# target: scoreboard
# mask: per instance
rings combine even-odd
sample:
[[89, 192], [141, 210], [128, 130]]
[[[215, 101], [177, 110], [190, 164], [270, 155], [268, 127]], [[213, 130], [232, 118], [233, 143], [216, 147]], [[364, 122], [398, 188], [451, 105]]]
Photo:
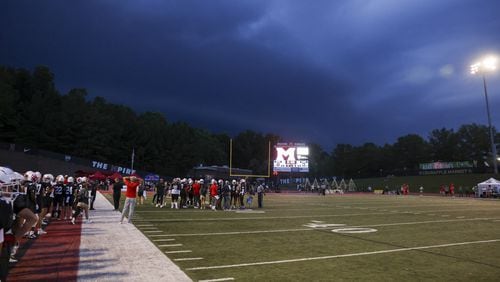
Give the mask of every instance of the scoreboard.
[[309, 172], [309, 148], [303, 143], [277, 143], [275, 147], [276, 157], [273, 162], [273, 172], [302, 172], [306, 173]]

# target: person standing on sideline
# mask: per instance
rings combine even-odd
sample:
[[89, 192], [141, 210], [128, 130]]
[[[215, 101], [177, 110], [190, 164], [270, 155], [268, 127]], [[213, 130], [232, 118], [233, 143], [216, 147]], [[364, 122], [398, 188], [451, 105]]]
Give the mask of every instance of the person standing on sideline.
[[98, 183], [93, 183], [89, 186], [91, 186], [91, 190], [90, 195], [91, 193], [90, 204], [90, 210], [95, 210], [94, 208], [94, 204], [96, 197], [98, 185]]
[[128, 212], [128, 223], [132, 223], [131, 222], [135, 208], [136, 202], [137, 192], [137, 188], [141, 183], [141, 182], [137, 177], [133, 176], [129, 177], [124, 177], [123, 179], [126, 186], [126, 198], [120, 222], [121, 225], [122, 223], [126, 213]]
[[258, 200], [258, 208], [262, 208], [263, 206], [264, 187], [262, 184], [263, 183], [260, 183], [257, 188]]
[[157, 198], [156, 207], [158, 207], [163, 208], [164, 204], [165, 183], [165, 182], [163, 178], [161, 178], [155, 188], [156, 190], [156, 194], [155, 194]]
[[114, 210], [117, 211], [119, 210], [119, 206], [121, 194], [122, 186], [123, 188], [124, 184], [118, 177], [116, 179], [115, 177], [115, 182], [113, 185], [113, 194], [114, 206]]

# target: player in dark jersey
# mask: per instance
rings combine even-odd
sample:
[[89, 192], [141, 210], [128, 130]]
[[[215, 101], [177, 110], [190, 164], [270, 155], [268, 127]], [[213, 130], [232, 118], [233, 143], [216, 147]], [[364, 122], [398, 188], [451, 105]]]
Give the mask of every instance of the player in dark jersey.
[[41, 183], [39, 183], [39, 192], [41, 199], [41, 204], [38, 222], [36, 227], [38, 235], [45, 234], [47, 233], [42, 229], [42, 225], [46, 222], [44, 222], [45, 218], [49, 215], [50, 208], [52, 204], [52, 197], [53, 189], [52, 184], [54, 179], [53, 175], [49, 174], [44, 174]]
[[76, 197], [75, 202], [77, 202], [71, 219], [71, 223], [75, 225], [75, 222], [81, 212], [84, 211], [85, 213], [86, 222], [89, 223], [91, 222], [89, 218], [89, 192], [88, 185], [86, 177], [82, 177], [80, 180], [80, 185], [77, 196]]
[[37, 223], [37, 218], [35, 214], [36, 206], [36, 177], [34, 173], [30, 171], [25, 173], [24, 192], [18, 195], [14, 201], [14, 212], [17, 216], [12, 229], [17, 242], [18, 241]]
[[63, 193], [64, 200], [63, 203], [63, 210], [62, 214], [64, 218], [64, 220], [69, 219], [71, 216], [72, 212], [71, 210], [74, 199], [75, 194], [74, 193], [76, 189], [75, 190], [74, 178], [70, 176], [70, 177], [67, 178], [67, 182], [65, 191]]
[[52, 215], [53, 218], [57, 218], [57, 220], [60, 220], [63, 207], [64, 199], [64, 193], [66, 189], [66, 187], [64, 183], [64, 176], [59, 174], [56, 178], [56, 184], [53, 186], [54, 196]]

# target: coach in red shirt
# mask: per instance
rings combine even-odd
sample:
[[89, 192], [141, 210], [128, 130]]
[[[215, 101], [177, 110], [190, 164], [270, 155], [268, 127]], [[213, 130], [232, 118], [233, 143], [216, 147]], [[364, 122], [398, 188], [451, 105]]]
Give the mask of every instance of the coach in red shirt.
[[128, 223], [131, 223], [132, 218], [135, 210], [137, 191], [137, 187], [141, 184], [141, 180], [134, 176], [130, 176], [132, 177], [124, 177], [123, 179], [126, 186], [126, 198], [120, 222], [121, 225], [122, 223], [126, 213], [128, 212]]

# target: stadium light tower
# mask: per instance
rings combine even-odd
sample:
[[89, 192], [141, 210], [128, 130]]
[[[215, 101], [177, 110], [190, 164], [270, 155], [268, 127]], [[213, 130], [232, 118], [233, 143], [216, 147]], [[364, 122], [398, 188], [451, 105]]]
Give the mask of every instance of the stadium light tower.
[[471, 74], [481, 73], [483, 80], [484, 92], [485, 96], [487, 113], [489, 130], [492, 155], [493, 159], [494, 171], [495, 174], [498, 174], [498, 164], [496, 148], [494, 141], [493, 128], [492, 128], [490, 111], [487, 91], [487, 87], [485, 75], [485, 72], [495, 71], [497, 68], [497, 58], [493, 56], [488, 56], [481, 61], [474, 64], [470, 66]]

